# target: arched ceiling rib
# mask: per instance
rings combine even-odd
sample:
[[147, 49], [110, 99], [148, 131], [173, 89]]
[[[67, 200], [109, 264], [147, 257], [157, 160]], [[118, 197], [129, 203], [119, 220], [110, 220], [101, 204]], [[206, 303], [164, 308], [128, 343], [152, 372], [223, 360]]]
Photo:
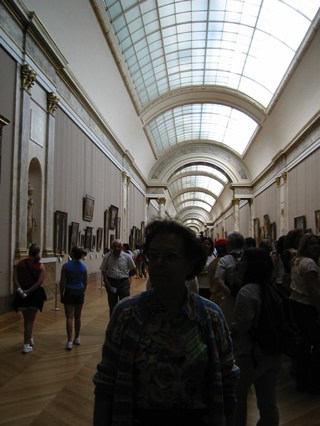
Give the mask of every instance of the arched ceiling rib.
[[268, 110], [285, 79], [290, 68], [319, 8], [319, 0], [146, 0], [91, 0], [137, 111], [155, 157], [155, 163], [149, 174], [148, 179], [150, 185], [166, 184], [178, 215], [191, 227], [198, 230], [212, 219], [206, 207], [212, 205], [229, 183], [238, 184], [250, 184], [250, 176], [242, 158], [265, 120]]

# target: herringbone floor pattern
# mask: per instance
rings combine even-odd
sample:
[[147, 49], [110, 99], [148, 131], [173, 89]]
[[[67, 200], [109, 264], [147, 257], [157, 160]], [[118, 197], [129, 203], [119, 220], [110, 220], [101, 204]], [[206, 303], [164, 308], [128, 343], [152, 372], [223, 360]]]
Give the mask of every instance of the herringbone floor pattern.
[[[37, 315], [34, 330], [35, 347], [32, 353], [25, 355], [21, 354], [23, 339], [23, 321], [21, 313], [11, 312], [0, 316], [0, 424], [14, 426], [32, 425], [37, 426], [51, 426], [60, 425], [85, 426], [92, 425], [94, 390], [92, 380], [97, 363], [100, 359], [104, 334], [109, 318], [107, 297], [104, 289], [100, 290], [100, 282], [89, 284], [82, 316], [81, 346], [74, 346], [72, 351], [65, 351], [66, 338], [64, 310], [55, 310], [55, 301], [46, 302], [43, 312]], [[290, 426], [305, 425], [320, 425], [320, 396], [307, 395], [296, 392], [293, 379], [284, 367], [279, 380], [278, 395], [282, 425]], [[249, 399], [249, 411], [248, 426], [255, 425], [258, 417], [254, 396], [252, 393]], [[146, 279], [133, 279], [132, 294], [136, 294], [145, 289]], [[63, 307], [58, 303], [57, 308]]]

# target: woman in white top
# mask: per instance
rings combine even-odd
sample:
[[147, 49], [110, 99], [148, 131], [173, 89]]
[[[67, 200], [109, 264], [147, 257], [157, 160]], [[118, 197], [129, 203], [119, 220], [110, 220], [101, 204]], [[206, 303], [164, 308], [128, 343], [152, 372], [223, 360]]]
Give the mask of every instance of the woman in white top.
[[199, 291], [199, 295], [208, 299], [210, 299], [210, 284], [208, 276], [208, 267], [215, 257], [213, 253], [214, 249], [214, 245], [213, 241], [210, 237], [204, 236], [201, 237], [201, 240], [202, 244], [206, 250], [207, 254], [207, 260], [205, 265], [203, 269], [199, 275], [197, 276], [198, 280]]
[[300, 340], [297, 353], [296, 380], [298, 390], [320, 393], [319, 377], [315, 373], [315, 364], [320, 367], [320, 323], [319, 319], [320, 305], [320, 270], [319, 266], [320, 246], [320, 240], [318, 236], [308, 233], [303, 236], [300, 242], [297, 254], [293, 261], [291, 269], [291, 274], [290, 297], [293, 302], [293, 306], [294, 318], [300, 332]]

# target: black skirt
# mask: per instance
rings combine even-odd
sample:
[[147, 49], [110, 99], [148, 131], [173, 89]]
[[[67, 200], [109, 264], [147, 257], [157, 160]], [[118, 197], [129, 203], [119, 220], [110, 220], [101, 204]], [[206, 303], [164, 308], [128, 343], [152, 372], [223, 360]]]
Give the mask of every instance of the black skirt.
[[40, 286], [34, 291], [28, 294], [27, 297], [22, 297], [17, 293], [16, 293], [12, 304], [12, 308], [17, 312], [20, 308], [26, 308], [30, 307], [39, 309], [42, 312], [44, 301], [47, 300], [46, 294], [45, 291], [42, 286]]

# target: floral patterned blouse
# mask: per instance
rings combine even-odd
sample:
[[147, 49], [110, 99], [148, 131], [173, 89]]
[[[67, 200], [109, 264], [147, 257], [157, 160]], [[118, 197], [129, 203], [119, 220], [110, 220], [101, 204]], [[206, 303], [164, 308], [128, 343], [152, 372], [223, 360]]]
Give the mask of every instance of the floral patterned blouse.
[[200, 409], [206, 406], [209, 410], [208, 415], [210, 425], [221, 426], [225, 425], [225, 413], [235, 413], [235, 388], [239, 374], [239, 369], [234, 363], [232, 343], [225, 319], [219, 307], [208, 300], [186, 290], [186, 297], [181, 315], [171, 324], [163, 307], [157, 299], [153, 288], [138, 295], [121, 300], [114, 311], [108, 326], [102, 352], [102, 360], [97, 366], [97, 370], [93, 379], [95, 386], [95, 394], [99, 402], [106, 401], [106, 406], [111, 406], [112, 426], [133, 426], [134, 413], [135, 409], [157, 409], [157, 407]]
[[175, 407], [193, 409], [201, 409], [208, 406], [208, 376], [207, 371], [209, 363], [207, 346], [203, 341], [202, 331], [197, 322], [191, 321], [195, 314], [189, 304], [185, 305], [183, 313], [171, 323], [168, 320], [167, 313], [161, 305], [154, 302], [150, 307], [150, 320], [141, 336], [134, 362], [135, 368], [136, 390], [135, 398], [137, 407], [141, 409], [170, 409]]

